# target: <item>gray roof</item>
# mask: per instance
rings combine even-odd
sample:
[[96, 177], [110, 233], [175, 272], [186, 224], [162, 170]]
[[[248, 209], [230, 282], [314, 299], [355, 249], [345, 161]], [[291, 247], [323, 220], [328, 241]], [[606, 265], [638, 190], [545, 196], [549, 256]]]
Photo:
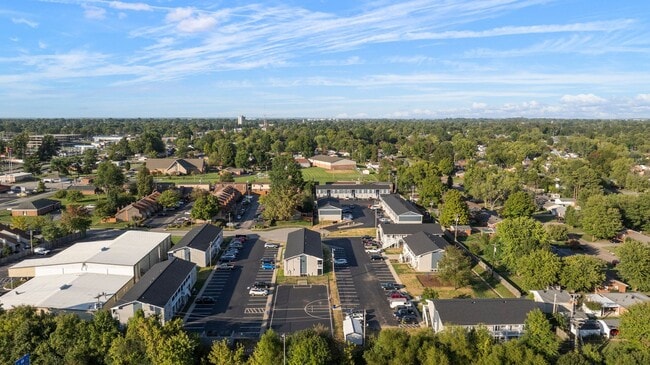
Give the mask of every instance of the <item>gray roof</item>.
[[536, 293], [544, 303], [569, 303], [571, 300], [571, 295], [566, 290], [560, 290], [549, 289], [545, 290], [531, 290], [531, 293]]
[[192, 270], [195, 270], [196, 266], [194, 263], [180, 259], [172, 258], [172, 259], [158, 263], [151, 267], [141, 278], [116, 304], [119, 305], [131, 302], [136, 301], [162, 307], [166, 304]]
[[330, 198], [322, 198], [324, 199], [320, 199], [316, 202], [318, 203], [318, 208], [327, 208], [325, 207], [341, 209], [341, 205], [338, 199]]
[[364, 184], [326, 184], [314, 186], [316, 190], [341, 189], [391, 189], [391, 184], [386, 182], [376, 182], [378, 183]]
[[304, 228], [298, 230], [288, 234], [284, 258], [287, 259], [304, 254], [316, 257], [322, 259], [323, 257], [323, 253], [320, 233]]
[[479, 299], [471, 298], [469, 299], [449, 299], [433, 300], [435, 307], [439, 314], [443, 324], [458, 325], [475, 325], [482, 324], [486, 325], [507, 324], [523, 324], [526, 319], [528, 313], [534, 309], [539, 308], [539, 304], [531, 300], [518, 298], [514, 299]]
[[415, 255], [419, 256], [431, 252], [440, 250], [444, 250], [449, 244], [443, 237], [426, 233], [421, 231], [414, 234], [408, 236], [404, 239], [405, 243]]
[[344, 159], [342, 158], [337, 156], [321, 155], [316, 155], [310, 158], [313, 160], [326, 162], [333, 163]]
[[211, 224], [204, 224], [204, 225], [195, 227], [191, 230], [175, 245], [170, 250], [174, 250], [178, 248], [187, 246], [198, 250], [207, 251], [211, 242], [213, 242], [223, 229]]
[[23, 210], [36, 209], [36, 210], [40, 209], [54, 205], [60, 205], [60, 201], [56, 200], [46, 199], [38, 199], [33, 201], [27, 201], [21, 202], [18, 206], [13, 209], [16, 210]]
[[424, 232], [429, 233], [433, 235], [443, 235], [443, 231], [441, 227], [438, 223], [409, 224], [385, 224], [381, 223], [380, 226], [384, 234], [395, 235], [407, 235], [414, 234], [420, 232]]
[[412, 203], [408, 202], [396, 194], [384, 194], [380, 196], [380, 197], [390, 209], [394, 211], [398, 215], [406, 214], [407, 213], [411, 213], [416, 214], [421, 216], [422, 215]]

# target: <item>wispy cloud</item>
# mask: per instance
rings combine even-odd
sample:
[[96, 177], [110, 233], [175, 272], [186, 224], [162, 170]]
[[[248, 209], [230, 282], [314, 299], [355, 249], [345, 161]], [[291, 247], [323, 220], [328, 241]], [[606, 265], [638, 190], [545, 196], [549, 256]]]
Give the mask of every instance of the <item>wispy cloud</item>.
[[39, 23], [34, 21], [29, 20], [25, 18], [13, 18], [11, 19], [14, 24], [21, 24], [26, 25], [31, 28], [37, 28], [39, 25]]
[[144, 11], [152, 11], [153, 7], [145, 3], [129, 3], [118, 1], [110, 1], [109, 4], [110, 7], [116, 9], [121, 10]]
[[84, 16], [86, 19], [97, 20], [101, 20], [105, 18], [106, 14], [106, 10], [103, 8], [84, 4], [83, 6], [84, 12]]
[[576, 95], [564, 95], [561, 99], [562, 103], [572, 104], [589, 105], [601, 104], [607, 102], [607, 100], [601, 97], [597, 96], [593, 94], [580, 94]]

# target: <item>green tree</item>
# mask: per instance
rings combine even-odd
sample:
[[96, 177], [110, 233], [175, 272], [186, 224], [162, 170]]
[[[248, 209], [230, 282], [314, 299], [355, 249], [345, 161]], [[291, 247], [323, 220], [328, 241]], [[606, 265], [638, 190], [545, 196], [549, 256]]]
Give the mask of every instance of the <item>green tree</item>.
[[273, 162], [272, 169], [269, 174], [271, 182], [271, 192], [260, 200], [266, 207], [263, 214], [266, 219], [287, 220], [291, 217], [298, 206], [302, 201], [302, 189], [304, 185], [304, 181], [299, 166], [291, 156], [285, 155], [275, 156]]
[[39, 175], [41, 172], [41, 166], [39, 158], [37, 154], [34, 154], [27, 156], [24, 160], [23, 168], [26, 172], [31, 173], [34, 175]]
[[445, 250], [444, 257], [439, 262], [438, 267], [438, 271], [440, 278], [453, 284], [456, 289], [469, 284], [471, 276], [471, 261], [460, 249], [450, 245]]
[[581, 211], [581, 225], [585, 232], [588, 233], [597, 238], [610, 238], [615, 236], [622, 228], [621, 217], [619, 210], [609, 204], [604, 196], [598, 195], [589, 198], [586, 204]]
[[546, 224], [545, 228], [549, 238], [554, 241], [565, 241], [568, 239], [568, 235], [569, 231], [567, 226], [563, 224]]
[[497, 227], [497, 236], [501, 245], [501, 257], [506, 266], [512, 270], [516, 270], [517, 264], [520, 258], [538, 249], [548, 249], [549, 245], [549, 239], [543, 226], [537, 221], [529, 217], [505, 218]]
[[227, 340], [213, 341], [207, 360], [211, 365], [242, 365], [246, 364], [245, 358], [244, 347], [240, 342], [235, 349], [231, 349]]
[[574, 207], [570, 206], [566, 208], [564, 220], [566, 224], [572, 227], [577, 228], [581, 227], [581, 216], [580, 211], [576, 210]]
[[558, 282], [558, 277], [562, 267], [562, 262], [558, 256], [546, 249], [542, 249], [533, 251], [527, 255], [521, 257], [517, 265], [517, 273], [521, 278], [523, 287], [528, 290], [539, 289], [544, 289]]
[[11, 225], [13, 228], [21, 230], [26, 231], [29, 229], [29, 221], [27, 217], [25, 216], [12, 216], [11, 219]]
[[622, 337], [635, 347], [644, 351], [647, 352], [650, 345], [650, 303], [646, 302], [631, 306], [621, 317], [619, 329]]
[[60, 147], [58, 143], [52, 135], [44, 135], [41, 144], [38, 149], [37, 153], [39, 160], [44, 162], [49, 160], [58, 153], [59, 147]]
[[630, 285], [637, 290], [646, 291], [650, 291], [650, 246], [633, 240], [628, 240], [617, 251], [620, 262], [617, 266], [619, 274]]
[[67, 192], [66, 197], [70, 202], [77, 202], [83, 199], [84, 196], [83, 195], [80, 191], [76, 190], [71, 190]]
[[508, 197], [504, 205], [502, 212], [502, 216], [507, 218], [522, 217], [531, 217], [536, 210], [536, 207], [532, 197], [528, 193], [521, 191], [512, 194]]
[[171, 208], [176, 207], [179, 202], [180, 202], [181, 196], [180, 192], [174, 189], [169, 189], [162, 192], [157, 201], [161, 205], [165, 208]]
[[521, 340], [525, 344], [549, 360], [557, 357], [559, 353], [559, 340], [553, 332], [551, 324], [542, 311], [538, 309], [535, 309], [528, 313], [525, 323], [525, 332]]
[[230, 142], [226, 140], [221, 140], [217, 146], [217, 150], [219, 158], [219, 165], [225, 167], [234, 166], [235, 158], [236, 153], [234, 145]]
[[436, 299], [438, 299], [439, 295], [438, 294], [433, 288], [429, 287], [425, 287], [421, 295], [422, 300], [424, 301], [427, 299], [431, 300]]
[[121, 191], [123, 185], [125, 181], [125, 177], [121, 169], [114, 164], [110, 161], [104, 161], [98, 165], [97, 174], [95, 180], [95, 184], [100, 187], [104, 189], [105, 192], [111, 191]]
[[50, 242], [61, 237], [65, 236], [64, 230], [55, 222], [51, 221], [44, 225], [41, 230], [43, 237], [46, 241]]
[[219, 173], [219, 182], [234, 182], [235, 180], [233, 175], [231, 172], [224, 170]]
[[43, 180], [39, 180], [36, 191], [37, 193], [41, 193], [45, 192], [46, 188], [45, 183], [44, 184]]
[[275, 365], [283, 363], [283, 343], [281, 337], [275, 333], [271, 328], [262, 335], [253, 352], [249, 360], [250, 365]]
[[532, 349], [518, 341], [506, 341], [506, 342], [494, 345], [489, 349], [489, 353], [473, 363], [480, 365], [502, 364], [513, 365], [523, 364], [532, 365], [548, 365], [549, 362], [545, 359], [543, 355], [537, 353]]
[[238, 148], [235, 157], [235, 166], [238, 168], [248, 168], [250, 164], [249, 157], [249, 153], [246, 149], [242, 148]]
[[12, 150], [12, 157], [24, 159], [26, 155], [27, 149], [27, 145], [29, 141], [29, 134], [25, 132], [18, 134], [10, 141], [10, 146]]
[[136, 176], [137, 196], [142, 197], [147, 196], [153, 192], [154, 186], [154, 179], [149, 170], [144, 164], [137, 172]]
[[195, 219], [199, 219], [209, 221], [218, 213], [219, 209], [218, 201], [216, 197], [210, 194], [197, 198], [192, 207], [191, 213], [191, 217]]
[[571, 291], [591, 291], [597, 285], [603, 282], [605, 275], [604, 271], [606, 266], [604, 262], [598, 258], [584, 255], [575, 255], [564, 258], [563, 267], [560, 274], [560, 284], [564, 287]]
[[69, 232], [80, 232], [85, 233], [92, 224], [92, 220], [88, 211], [83, 206], [70, 204], [66, 206], [66, 209], [63, 213], [61, 219], [61, 227], [65, 230]]
[[332, 354], [328, 345], [327, 340], [314, 331], [312, 330], [305, 330], [294, 334], [290, 338], [287, 357], [287, 364], [292, 365], [318, 365], [331, 363], [332, 359]]
[[453, 189], [446, 192], [443, 197], [443, 203], [440, 209], [439, 223], [443, 226], [449, 227], [457, 223], [463, 225], [469, 224], [469, 209], [466, 202], [464, 201], [460, 192], [454, 189]]

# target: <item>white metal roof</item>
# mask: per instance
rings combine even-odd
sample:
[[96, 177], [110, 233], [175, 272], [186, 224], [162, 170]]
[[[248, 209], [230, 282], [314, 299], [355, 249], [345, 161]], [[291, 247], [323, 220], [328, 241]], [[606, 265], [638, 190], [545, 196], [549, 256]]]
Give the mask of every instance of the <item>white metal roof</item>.
[[11, 267], [15, 268], [58, 265], [74, 263], [94, 263], [133, 266], [162, 242], [170, 236], [170, 234], [153, 232], [137, 231], [127, 231], [113, 240], [94, 241], [77, 243], [57, 254], [53, 256], [46, 258], [24, 260]]
[[94, 305], [99, 301], [103, 303], [109, 299], [128, 282], [132, 280], [132, 276], [83, 273], [84, 274], [71, 274], [37, 277], [33, 278], [17, 288], [0, 297], [0, 302], [3, 308], [8, 309], [21, 305], [29, 305], [34, 307], [85, 311], [94, 309]]

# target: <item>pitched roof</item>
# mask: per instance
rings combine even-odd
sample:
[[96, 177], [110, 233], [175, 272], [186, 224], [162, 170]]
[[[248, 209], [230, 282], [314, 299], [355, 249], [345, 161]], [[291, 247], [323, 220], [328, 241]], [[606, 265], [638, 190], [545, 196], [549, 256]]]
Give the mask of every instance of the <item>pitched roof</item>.
[[58, 200], [44, 199], [36, 199], [38, 200], [29, 201], [25, 201], [21, 202], [18, 206], [13, 209], [16, 210], [21, 210], [36, 209], [36, 210], [44, 208], [53, 205], [61, 204]]
[[540, 298], [541, 302], [548, 303], [567, 303], [571, 301], [571, 296], [566, 290], [560, 290], [549, 289], [545, 290], [532, 290], [530, 291], [534, 296]]
[[443, 237], [434, 235], [420, 231], [414, 234], [407, 236], [404, 240], [405, 243], [415, 255], [419, 256], [427, 253], [439, 250], [444, 250], [449, 244]]
[[205, 163], [205, 159], [183, 159], [167, 158], [162, 159], [148, 159], [145, 164], [149, 170], [166, 170], [170, 168], [174, 163], [178, 162], [182, 166], [187, 169], [191, 169], [195, 168], [201, 170], [203, 169]]
[[338, 199], [330, 198], [322, 198], [324, 199], [320, 199], [316, 202], [318, 203], [318, 208], [328, 208], [326, 207], [341, 209], [341, 205]]
[[534, 309], [539, 307], [539, 303], [526, 299], [514, 298], [516, 299], [479, 299], [472, 298], [468, 299], [448, 299], [432, 300], [443, 324], [460, 325], [474, 325], [483, 324], [487, 325], [504, 324], [523, 324], [526, 319], [528, 313]]
[[186, 234], [177, 244], [172, 247], [172, 250], [182, 247], [190, 247], [198, 250], [207, 251], [211, 242], [213, 242], [223, 229], [211, 224], [204, 224], [204, 225], [195, 227]]
[[305, 228], [302, 228], [288, 234], [285, 252], [285, 260], [302, 254], [313, 256], [319, 258], [323, 259], [323, 254], [321, 242], [321, 237], [319, 233]]
[[379, 196], [390, 209], [394, 211], [398, 215], [407, 214], [411, 214], [422, 215], [413, 205], [412, 203], [408, 202], [396, 194], [384, 194]]
[[339, 183], [331, 184], [326, 184], [314, 186], [316, 190], [347, 189], [391, 189], [391, 184], [384, 182], [376, 182], [378, 183], [362, 184], [337, 184]]
[[342, 158], [337, 156], [321, 155], [316, 155], [310, 158], [312, 160], [325, 162], [332, 163], [339, 162], [337, 161], [343, 160]]
[[162, 307], [166, 304], [185, 279], [196, 267], [194, 263], [180, 259], [172, 258], [172, 259], [158, 263], [151, 267], [131, 289], [118, 301], [117, 305], [128, 303], [133, 301], [137, 301]]
[[410, 224], [385, 224], [381, 223], [380, 226], [384, 234], [395, 235], [407, 235], [414, 234], [420, 232], [424, 232], [429, 233], [433, 235], [442, 235], [443, 233], [441, 226], [437, 223]]
[[68, 190], [87, 191], [93, 191], [98, 190], [96, 189], [98, 188], [93, 185], [73, 185], [68, 187]]

